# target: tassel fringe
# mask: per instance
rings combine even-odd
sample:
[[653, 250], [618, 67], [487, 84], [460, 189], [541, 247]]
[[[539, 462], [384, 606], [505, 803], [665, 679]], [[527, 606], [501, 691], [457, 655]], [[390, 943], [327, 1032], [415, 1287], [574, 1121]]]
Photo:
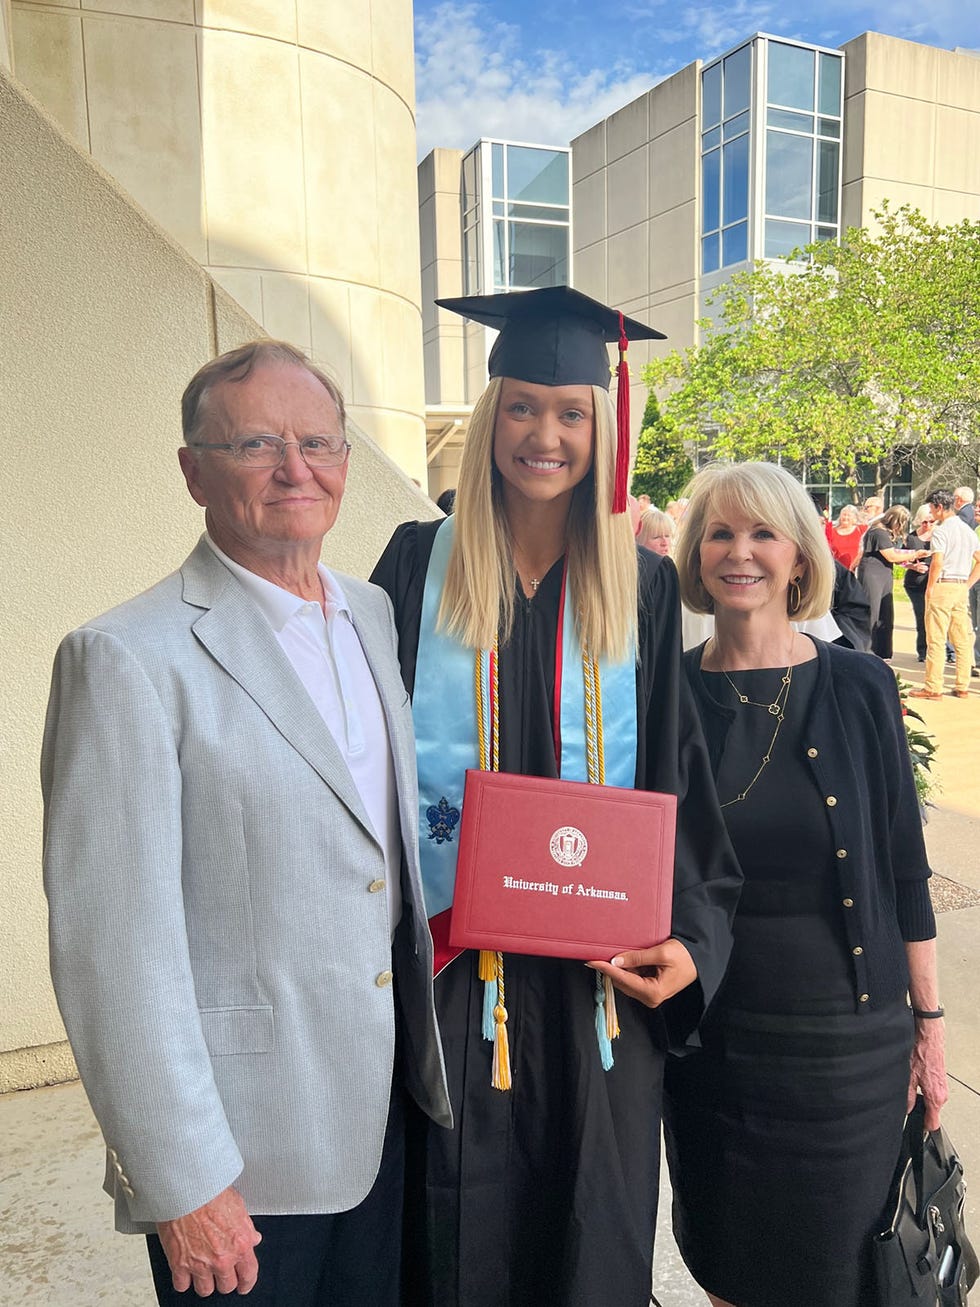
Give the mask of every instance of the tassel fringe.
[[595, 992], [595, 1027], [601, 1062], [604, 1071], [608, 1071], [614, 1066], [614, 1061], [609, 1034], [607, 1028], [607, 1013], [605, 997], [605, 988], [602, 976], [597, 974]]
[[512, 1084], [512, 1078], [507, 1027], [507, 1013], [505, 1005], [505, 994], [503, 952], [497, 951], [495, 955], [495, 961], [497, 980], [497, 1002], [493, 1009], [492, 1015], [495, 1026], [492, 1071], [492, 1087], [502, 1091], [510, 1091]]

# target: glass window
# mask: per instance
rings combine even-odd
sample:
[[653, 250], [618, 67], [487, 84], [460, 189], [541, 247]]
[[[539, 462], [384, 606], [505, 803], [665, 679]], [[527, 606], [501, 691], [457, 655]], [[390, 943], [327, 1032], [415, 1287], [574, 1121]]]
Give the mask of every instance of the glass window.
[[839, 139], [841, 132], [841, 124], [839, 119], [834, 119], [820, 118], [818, 121], [818, 131], [821, 135]]
[[727, 229], [723, 233], [723, 267], [747, 260], [748, 255], [747, 222], [743, 222], [735, 226]]
[[768, 102], [802, 110], [814, 110], [814, 100], [815, 54], [813, 50], [770, 41], [768, 49]]
[[746, 218], [748, 214], [749, 150], [749, 137], [745, 135], [723, 146], [723, 222], [727, 224]]
[[767, 219], [765, 226], [764, 258], [788, 258], [794, 250], [801, 248], [810, 242], [810, 227], [808, 223], [798, 223], [780, 220]]
[[721, 141], [721, 131], [720, 127], [714, 127], [702, 134], [702, 150], [708, 150], [717, 146]]
[[717, 270], [720, 266], [720, 234], [716, 232], [702, 238], [702, 272], [706, 274]]
[[766, 213], [783, 217], [809, 220], [812, 212], [812, 193], [813, 139], [795, 136], [769, 129], [767, 133], [767, 145], [765, 203]]
[[477, 150], [473, 150], [464, 157], [462, 167], [463, 197], [463, 206], [464, 214], [476, 207], [478, 200], [477, 167]]
[[493, 200], [492, 207], [493, 216], [498, 217], [504, 216], [505, 206], [503, 200]]
[[842, 60], [839, 56], [821, 53], [819, 57], [819, 88], [818, 111], [823, 114], [839, 115], [841, 111], [841, 84]]
[[812, 134], [814, 127], [814, 120], [812, 115], [776, 108], [769, 108], [767, 114], [767, 124], [772, 127]]
[[728, 140], [748, 131], [750, 123], [750, 116], [747, 111], [726, 122], [723, 128], [724, 139]]
[[504, 146], [499, 143], [493, 143], [491, 147], [492, 169], [492, 197], [497, 198], [504, 198], [505, 194], [504, 171]]
[[821, 241], [832, 241], [837, 239], [837, 227], [822, 227], [818, 226], [816, 230], [816, 240]]
[[702, 157], [702, 231], [711, 231], [720, 227], [720, 172], [721, 154], [720, 150], [715, 150]]
[[722, 116], [726, 119], [748, 109], [750, 104], [751, 59], [751, 47], [747, 45], [724, 59], [723, 98], [724, 111]]
[[551, 223], [568, 221], [568, 209], [564, 207], [550, 206], [536, 206], [523, 203], [511, 203], [508, 207], [508, 216], [528, 220], [546, 221]]
[[568, 229], [538, 224], [510, 222], [509, 281], [510, 288], [531, 288], [567, 284]]
[[493, 221], [493, 260], [494, 292], [508, 289], [506, 277], [507, 259], [506, 243], [507, 235], [507, 223], [503, 220], [498, 219]]
[[721, 121], [721, 64], [717, 63], [704, 71], [702, 75], [702, 126], [707, 127], [713, 126]]
[[823, 223], [836, 223], [838, 219], [838, 191], [840, 147], [837, 141], [819, 141], [817, 145], [818, 151], [817, 194], [817, 221]]
[[477, 294], [482, 293], [480, 274], [480, 225], [476, 224], [464, 232], [464, 294]]
[[568, 205], [569, 201], [568, 168], [568, 155], [564, 153], [518, 146], [509, 146], [507, 152], [507, 168], [508, 196], [511, 200]]

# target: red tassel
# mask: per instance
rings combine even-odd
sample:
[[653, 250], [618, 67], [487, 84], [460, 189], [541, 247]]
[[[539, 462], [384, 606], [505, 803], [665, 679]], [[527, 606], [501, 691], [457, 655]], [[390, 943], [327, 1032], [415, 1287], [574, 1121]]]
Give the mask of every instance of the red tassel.
[[627, 506], [627, 488], [629, 464], [630, 432], [629, 371], [626, 356], [628, 341], [625, 333], [623, 315], [620, 311], [619, 316], [620, 335], [619, 340], [619, 361], [617, 369], [617, 445], [612, 510], [614, 514], [625, 513]]

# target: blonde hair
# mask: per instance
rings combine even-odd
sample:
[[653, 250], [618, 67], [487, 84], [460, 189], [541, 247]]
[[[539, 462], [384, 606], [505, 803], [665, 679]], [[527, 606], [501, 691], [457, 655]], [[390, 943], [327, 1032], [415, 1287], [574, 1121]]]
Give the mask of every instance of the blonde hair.
[[677, 528], [675, 521], [665, 511], [654, 508], [650, 508], [641, 515], [639, 528], [636, 538], [637, 545], [646, 546], [651, 539], [663, 536], [668, 537], [672, 544]]
[[[495, 636], [504, 644], [512, 633], [515, 608], [515, 569], [511, 536], [504, 509], [502, 479], [493, 459], [494, 430], [502, 380], [494, 377], [475, 406], [463, 448], [455, 507], [455, 534], [438, 615], [438, 625], [473, 649], [492, 647]], [[628, 514], [611, 514], [616, 448], [616, 415], [607, 391], [593, 385], [594, 437], [592, 468], [574, 490], [567, 525], [568, 586], [580, 642], [594, 656], [619, 660], [627, 656], [636, 641], [638, 577], [636, 547]]]
[[798, 621], [823, 615], [829, 611], [834, 583], [834, 563], [821, 521], [810, 497], [799, 482], [781, 467], [771, 463], [751, 462], [738, 464], [714, 463], [698, 472], [688, 488], [690, 503], [681, 528], [675, 559], [679, 575], [682, 600], [692, 611], [703, 614], [715, 611], [713, 601], [700, 580], [700, 548], [711, 513], [728, 509], [770, 526], [794, 542], [803, 560], [799, 606], [788, 615]]

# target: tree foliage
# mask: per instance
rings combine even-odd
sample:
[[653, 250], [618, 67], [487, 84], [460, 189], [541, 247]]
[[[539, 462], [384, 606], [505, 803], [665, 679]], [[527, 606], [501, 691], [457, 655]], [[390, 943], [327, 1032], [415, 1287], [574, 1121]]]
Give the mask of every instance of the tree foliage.
[[714, 298], [716, 322], [702, 321], [703, 344], [650, 363], [642, 374], [650, 386], [668, 387], [660, 418], [663, 427], [688, 439], [711, 440], [717, 457], [770, 458], [779, 453], [855, 483], [859, 463], [877, 465], [879, 484], [921, 446], [944, 442], [960, 447], [980, 441], [980, 223], [967, 221], [951, 226], [934, 225], [908, 206], [893, 211], [886, 205], [874, 215], [877, 229], [849, 228], [840, 244], [819, 242], [807, 246], [789, 270], [760, 263], [752, 270], [735, 274]]
[[675, 429], [667, 428], [662, 421], [656, 394], [651, 389], [644, 411], [631, 484], [633, 495], [648, 494], [652, 502], [661, 508], [670, 500], [678, 496], [693, 474], [693, 465], [685, 451], [681, 432]]

